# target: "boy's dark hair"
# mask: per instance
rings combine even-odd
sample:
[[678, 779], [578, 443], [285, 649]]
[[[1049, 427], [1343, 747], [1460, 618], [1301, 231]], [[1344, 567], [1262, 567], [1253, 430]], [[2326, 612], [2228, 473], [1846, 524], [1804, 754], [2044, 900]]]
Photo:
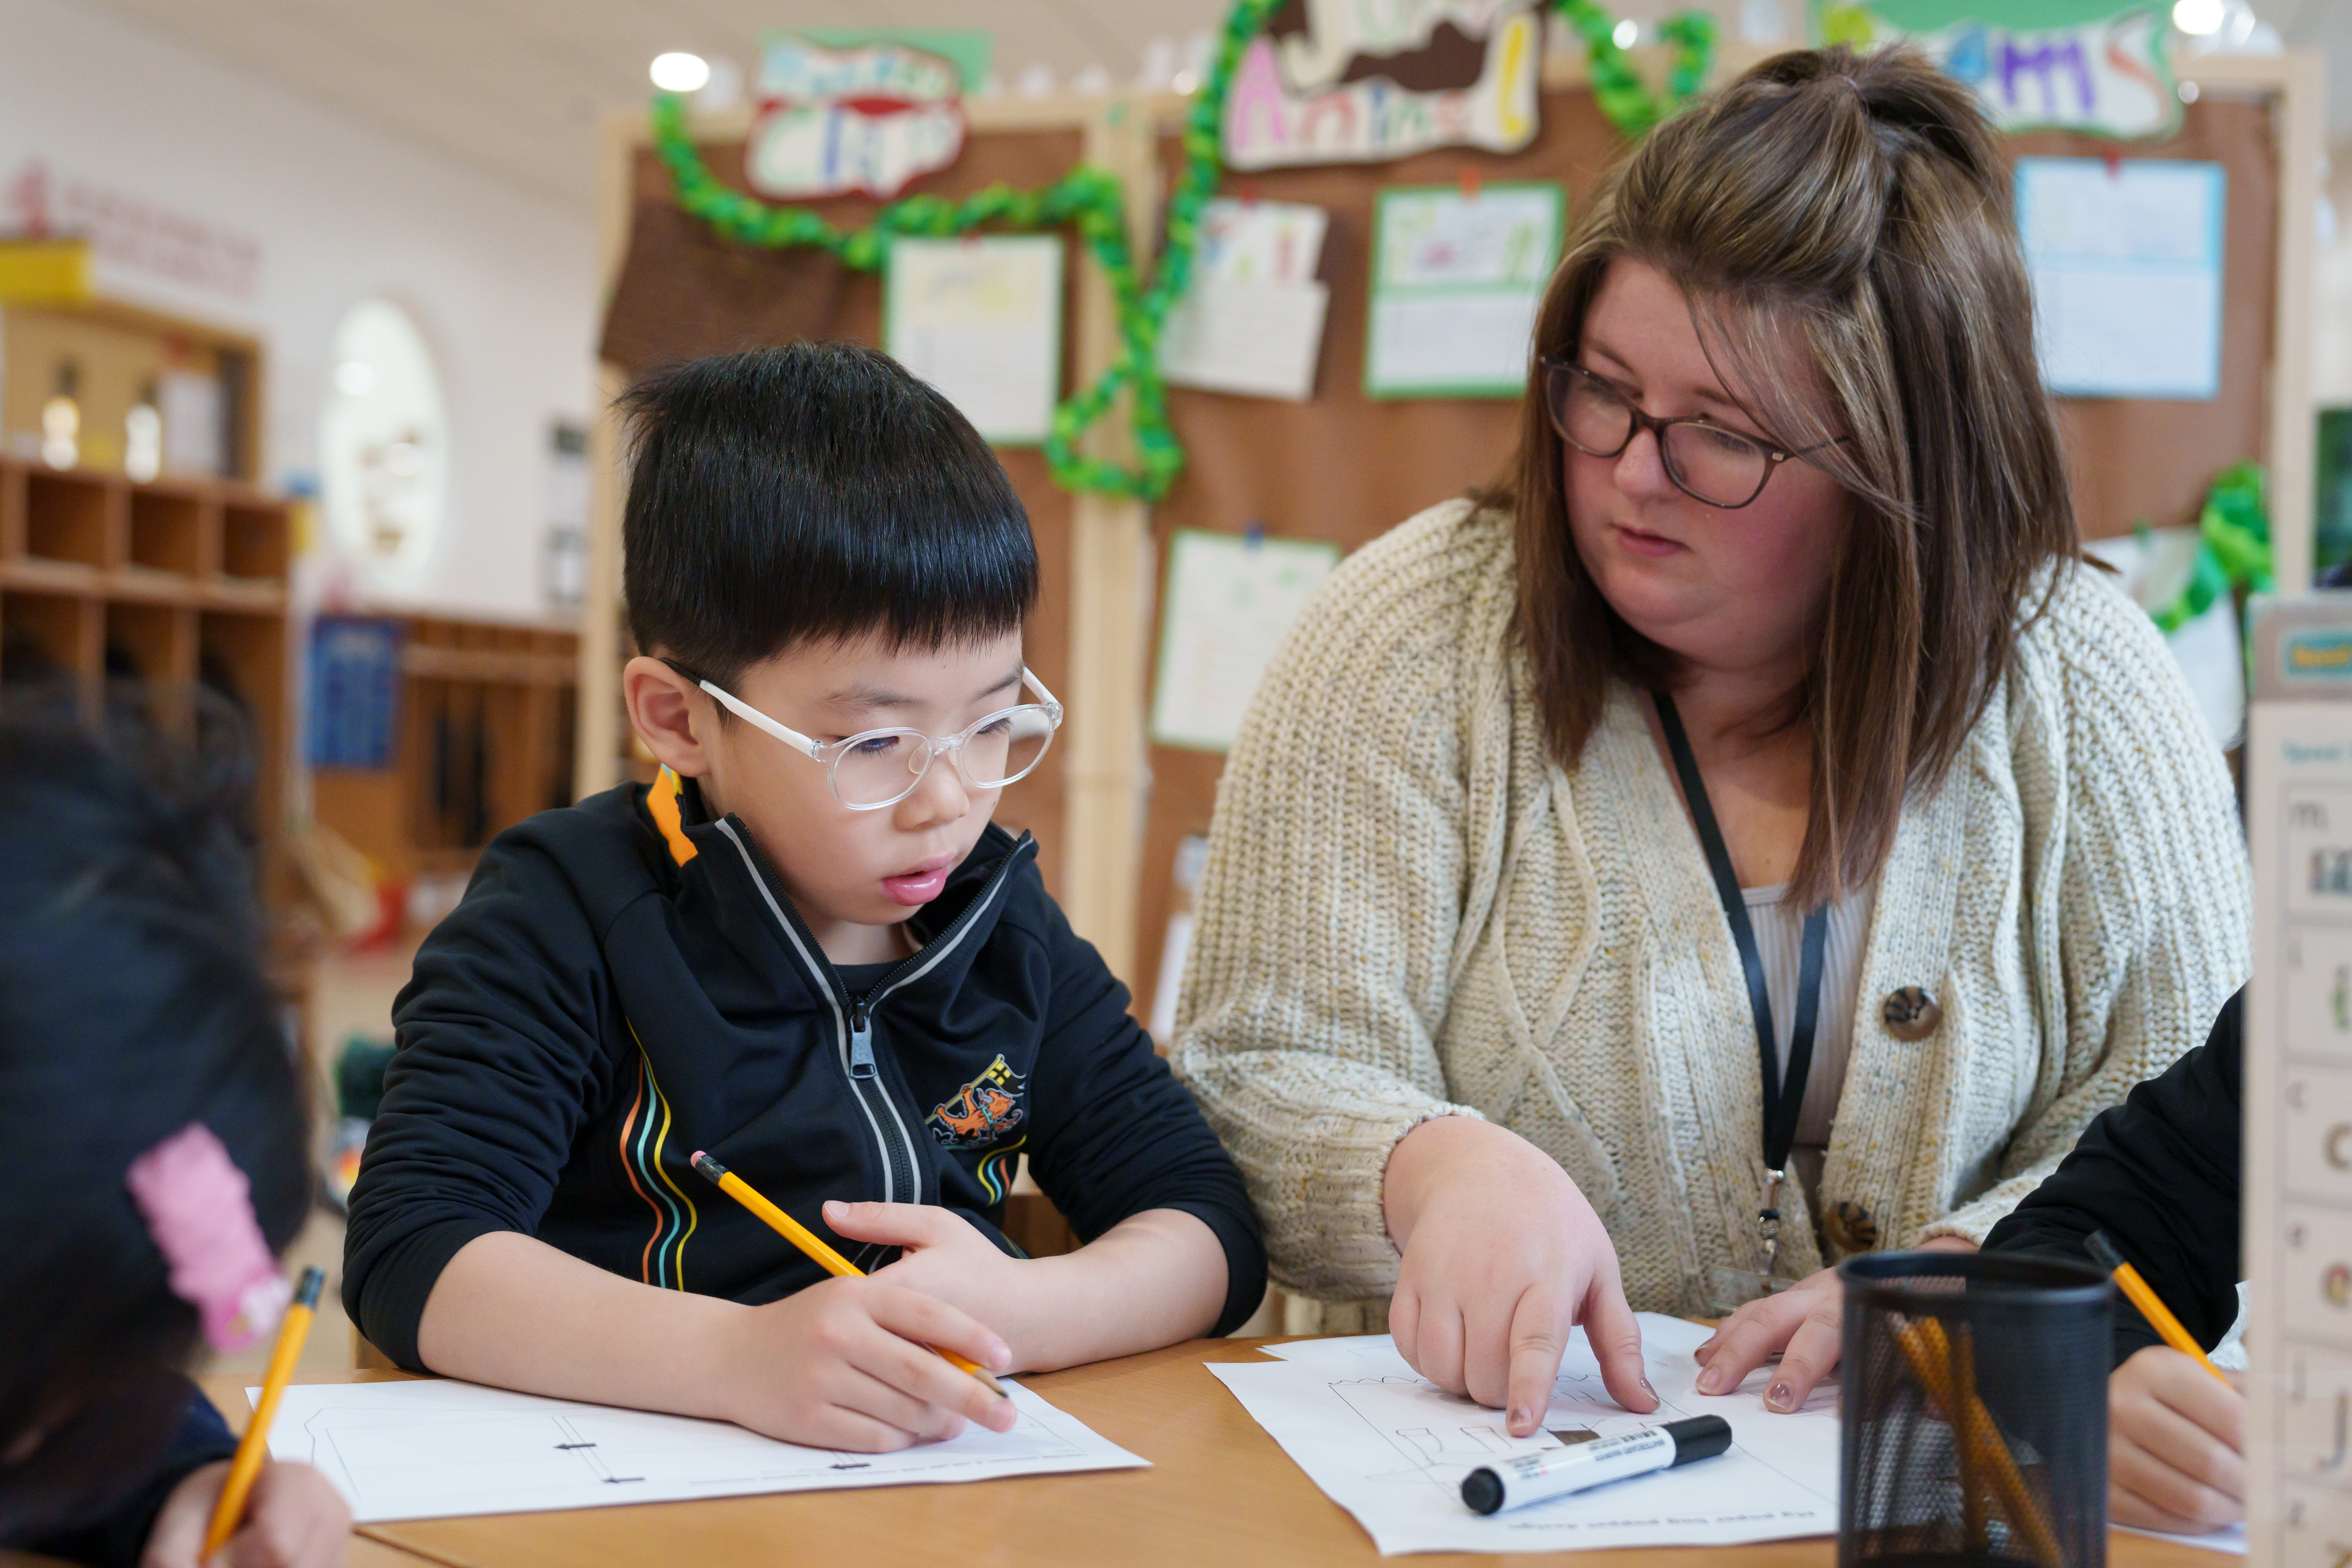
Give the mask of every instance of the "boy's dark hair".
[[624, 586], [632, 632], [641, 652], [659, 651], [718, 685], [731, 687], [744, 669], [804, 641], [881, 634], [892, 646], [927, 647], [1017, 630], [1038, 593], [1038, 564], [1026, 513], [990, 447], [945, 397], [881, 353], [845, 343], [804, 342], [673, 364], [642, 378], [622, 399], [633, 456], [624, 528]]
[[[50, 716], [25, 717], [19, 691], [0, 721], [0, 1451], [36, 1430], [43, 1439], [26, 1460], [0, 1468], [0, 1545], [101, 1506], [162, 1456], [187, 1404], [182, 1373], [198, 1348], [198, 1313], [170, 1289], [167, 1267], [124, 1183], [132, 1160], [194, 1121], [209, 1127], [249, 1180], [256, 1214], [272, 1250], [283, 1249], [302, 1225], [313, 1194], [305, 1097], [278, 1002], [256, 959], [251, 858], [233, 824], [245, 766], [236, 754], [205, 761], [184, 740], [159, 763], [152, 732], [100, 742]], [[197, 727], [214, 734], [236, 717], [209, 710]]]

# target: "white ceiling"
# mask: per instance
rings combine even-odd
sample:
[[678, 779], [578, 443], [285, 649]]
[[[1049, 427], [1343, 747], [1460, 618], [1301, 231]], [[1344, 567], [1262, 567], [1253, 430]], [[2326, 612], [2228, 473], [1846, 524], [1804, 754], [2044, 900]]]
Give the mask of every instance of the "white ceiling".
[[[109, 7], [583, 211], [592, 202], [594, 123], [604, 110], [645, 101], [647, 62], [663, 50], [688, 49], [751, 65], [764, 30], [793, 26], [980, 27], [994, 36], [996, 72], [1008, 82], [1041, 63], [1064, 85], [1092, 65], [1123, 83], [1137, 74], [1150, 39], [1187, 40], [1217, 26], [1227, 0], [99, 0]], [[2292, 43], [2323, 47], [2329, 58], [2330, 126], [2337, 139], [2352, 134], [2352, 0], [2255, 0], [2256, 10]], [[1619, 12], [1643, 21], [1684, 7], [1688, 0], [1619, 0]], [[1740, 10], [1739, 0], [1701, 0], [1728, 24]], [[1783, 14], [1797, 16], [1801, 0], [1780, 0]]]

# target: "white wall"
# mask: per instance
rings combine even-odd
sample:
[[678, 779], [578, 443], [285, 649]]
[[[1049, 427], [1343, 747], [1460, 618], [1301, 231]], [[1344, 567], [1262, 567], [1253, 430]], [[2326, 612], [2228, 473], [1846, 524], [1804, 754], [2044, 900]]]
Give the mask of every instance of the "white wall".
[[590, 216], [334, 110], [331, 81], [313, 99], [74, 0], [0, 0], [0, 183], [38, 158], [56, 180], [81, 179], [258, 241], [261, 265], [249, 300], [112, 266], [101, 273], [108, 291], [260, 333], [268, 344], [263, 471], [275, 483], [315, 472], [318, 414], [328, 387], [330, 334], [342, 309], [377, 292], [406, 306], [436, 349], [452, 421], [450, 509], [439, 547], [412, 592], [368, 599], [494, 616], [540, 616], [551, 418], [582, 419], [593, 406], [592, 354], [598, 313]]

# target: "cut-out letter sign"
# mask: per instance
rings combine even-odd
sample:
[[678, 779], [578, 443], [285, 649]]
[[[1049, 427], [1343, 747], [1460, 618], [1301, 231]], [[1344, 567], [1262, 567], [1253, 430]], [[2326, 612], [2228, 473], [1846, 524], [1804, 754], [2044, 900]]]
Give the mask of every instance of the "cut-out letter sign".
[[1460, 145], [1507, 153], [1527, 146], [1536, 132], [1541, 19], [1531, 0], [1397, 0], [1369, 6], [1349, 0], [1295, 0], [1276, 10], [1265, 32], [1249, 45], [1231, 83], [1224, 106], [1223, 140], [1228, 166], [1243, 171], [1302, 164], [1384, 162], [1436, 147]]
[[758, 79], [759, 109], [746, 145], [746, 177], [755, 190], [771, 196], [798, 200], [851, 193], [892, 199], [916, 177], [952, 164], [961, 151], [965, 131], [957, 67], [941, 57], [896, 43], [875, 43], [836, 51], [790, 35], [775, 35], [767, 45]]

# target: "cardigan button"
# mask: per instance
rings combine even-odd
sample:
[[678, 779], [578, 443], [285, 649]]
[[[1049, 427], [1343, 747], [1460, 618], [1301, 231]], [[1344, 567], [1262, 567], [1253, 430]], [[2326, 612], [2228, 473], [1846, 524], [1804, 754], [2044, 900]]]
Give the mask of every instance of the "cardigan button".
[[1822, 1227], [1827, 1238], [1842, 1255], [1873, 1250], [1878, 1244], [1878, 1234], [1874, 1218], [1864, 1206], [1850, 1201], [1841, 1200], [1830, 1205], [1822, 1217]]
[[1883, 1003], [1882, 1016], [1890, 1034], [1899, 1040], [1916, 1042], [1925, 1039], [1936, 1032], [1941, 1022], [1942, 1013], [1940, 1005], [1933, 993], [1920, 986], [1906, 986], [1889, 994]]

